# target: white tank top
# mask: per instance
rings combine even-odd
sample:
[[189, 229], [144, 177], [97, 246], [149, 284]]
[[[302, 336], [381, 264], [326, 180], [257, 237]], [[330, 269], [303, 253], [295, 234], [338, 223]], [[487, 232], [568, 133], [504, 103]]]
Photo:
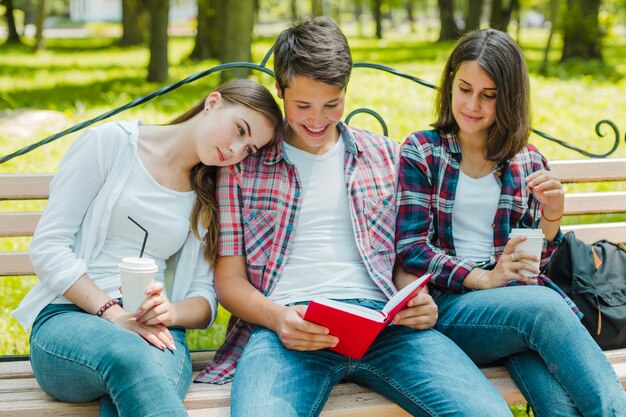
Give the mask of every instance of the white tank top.
[[468, 176], [459, 169], [459, 178], [456, 190], [452, 215], [452, 230], [455, 250], [458, 257], [477, 262], [489, 261], [492, 253], [493, 241], [493, 224], [501, 192], [500, 188], [493, 174], [489, 174], [481, 178], [475, 179]]

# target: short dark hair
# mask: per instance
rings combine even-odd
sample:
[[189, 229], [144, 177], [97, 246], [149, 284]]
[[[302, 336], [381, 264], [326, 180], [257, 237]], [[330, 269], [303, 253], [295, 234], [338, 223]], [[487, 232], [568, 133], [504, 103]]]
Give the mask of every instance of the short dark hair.
[[297, 76], [305, 77], [344, 89], [346, 88], [350, 77], [352, 66], [352, 55], [346, 37], [335, 23], [327, 18], [319, 17], [314, 19], [297, 22], [279, 34], [274, 45], [274, 72], [279, 87], [283, 90], [289, 86], [291, 80]]
[[468, 33], [461, 38], [452, 52], [444, 68], [435, 106], [437, 118], [433, 126], [444, 133], [458, 133], [459, 127], [453, 116], [452, 109], [452, 91], [454, 78], [461, 64], [467, 61], [476, 61], [492, 80], [497, 88], [496, 113], [496, 121], [489, 129], [486, 147], [486, 159], [499, 162], [510, 159], [527, 145], [531, 127], [530, 92], [528, 70], [521, 50], [515, 41], [506, 33], [493, 29], [483, 29]]

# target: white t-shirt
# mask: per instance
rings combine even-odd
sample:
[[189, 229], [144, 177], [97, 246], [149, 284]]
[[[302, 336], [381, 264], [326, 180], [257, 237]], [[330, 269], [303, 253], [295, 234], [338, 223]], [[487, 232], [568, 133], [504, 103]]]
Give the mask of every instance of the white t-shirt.
[[302, 204], [298, 219], [293, 242], [286, 265], [281, 276], [269, 297], [273, 301], [284, 305], [295, 302], [306, 301], [319, 297], [340, 299], [351, 298], [365, 298], [386, 301], [387, 299], [369, 275], [362, 260], [355, 242], [355, 235], [350, 217], [349, 202], [344, 173], [344, 160], [345, 146], [341, 136], [336, 145], [324, 155], [315, 155], [284, 144], [287, 158], [296, 166], [302, 189]]
[[[122, 258], [140, 256], [137, 248], [141, 248], [145, 233], [130, 220], [129, 216], [148, 231], [144, 256], [155, 260], [159, 270], [155, 277], [156, 281], [164, 282], [164, 272], [166, 268], [166, 260], [182, 247], [189, 232], [189, 218], [194, 202], [194, 191], [180, 192], [169, 189], [158, 183], [145, 168], [136, 153], [128, 180], [113, 208], [103, 247], [93, 262], [88, 265], [88, 274], [94, 283], [105, 292], [117, 297], [119, 293], [120, 276], [117, 266]], [[64, 297], [60, 296], [54, 302], [68, 302]]]
[[478, 262], [489, 261], [493, 250], [493, 224], [501, 192], [500, 187], [491, 173], [481, 178], [475, 179], [468, 176], [459, 169], [459, 178], [456, 190], [452, 215], [452, 226], [454, 245], [458, 257]]

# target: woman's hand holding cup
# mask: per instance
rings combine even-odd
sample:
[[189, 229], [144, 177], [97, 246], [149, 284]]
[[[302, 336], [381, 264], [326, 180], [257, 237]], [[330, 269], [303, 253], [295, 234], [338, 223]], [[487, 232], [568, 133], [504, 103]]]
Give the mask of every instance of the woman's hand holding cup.
[[518, 245], [521, 246], [528, 240], [528, 236], [512, 236], [505, 247], [502, 255], [493, 270], [488, 273], [486, 277], [490, 281], [491, 287], [500, 287], [505, 286], [510, 280], [516, 280], [530, 284], [537, 284], [536, 277], [540, 272], [536, 266], [539, 262], [540, 251], [539, 255], [525, 250], [519, 250]]
[[140, 307], [136, 315], [138, 321], [143, 324], [152, 325], [161, 324], [165, 326], [171, 326], [174, 321], [174, 310], [165, 293], [163, 284], [159, 282], [154, 282], [145, 290], [148, 297], [146, 301]]

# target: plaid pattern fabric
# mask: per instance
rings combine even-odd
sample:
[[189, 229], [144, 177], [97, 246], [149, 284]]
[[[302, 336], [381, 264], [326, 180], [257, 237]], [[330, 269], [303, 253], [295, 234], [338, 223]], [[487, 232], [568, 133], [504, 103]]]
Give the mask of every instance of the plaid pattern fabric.
[[[431, 130], [409, 135], [401, 149], [398, 200], [399, 207], [396, 230], [397, 258], [406, 271], [419, 276], [428, 273], [433, 273], [432, 283], [439, 287], [458, 293], [463, 291], [462, 282], [472, 269], [476, 267], [476, 263], [456, 256], [453, 240], [452, 221], [452, 212], [456, 187], [458, 183], [461, 155], [460, 145], [455, 134], [444, 134]], [[530, 144], [510, 160], [496, 165], [492, 171], [501, 190], [493, 228], [493, 242], [491, 262], [495, 264], [502, 254], [512, 228], [531, 228], [540, 220], [533, 218], [533, 206], [538, 204], [533, 195], [527, 190], [524, 178], [531, 173], [540, 169], [548, 169], [547, 160]], [[541, 259], [541, 269], [545, 266], [562, 239], [562, 234], [559, 230], [558, 236], [544, 247]], [[580, 318], [580, 312], [571, 300], [548, 278], [542, 275], [538, 283], [552, 288], [561, 294]], [[524, 283], [515, 282], [510, 285], [519, 285]]]
[[[219, 256], [246, 256], [248, 277], [251, 284], [266, 296], [271, 292], [281, 275], [286, 262], [297, 225], [302, 191], [296, 168], [285, 156], [283, 146], [264, 150], [229, 169], [222, 169], [218, 179], [217, 194], [220, 211]], [[369, 275], [389, 298], [396, 292], [391, 280], [395, 254], [396, 185], [397, 181], [398, 145], [387, 138], [340, 123], [338, 127], [345, 143], [344, 178], [350, 198], [351, 218], [357, 246]], [[237, 362], [250, 336], [251, 325], [233, 317], [229, 323], [225, 342], [218, 350], [214, 360], [195, 380], [199, 382], [224, 383], [232, 380]]]

